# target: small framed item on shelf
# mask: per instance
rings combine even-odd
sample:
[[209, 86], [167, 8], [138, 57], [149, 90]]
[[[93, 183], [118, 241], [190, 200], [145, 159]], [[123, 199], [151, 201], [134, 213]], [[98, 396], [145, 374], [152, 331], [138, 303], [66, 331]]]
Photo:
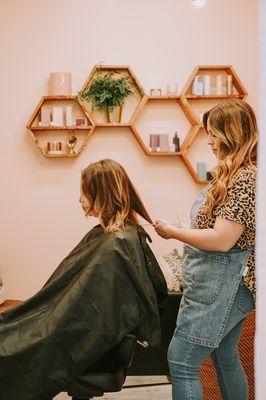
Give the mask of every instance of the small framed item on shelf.
[[75, 121], [75, 125], [81, 127], [83, 126], [86, 127], [88, 126], [88, 122], [86, 118], [76, 118]]

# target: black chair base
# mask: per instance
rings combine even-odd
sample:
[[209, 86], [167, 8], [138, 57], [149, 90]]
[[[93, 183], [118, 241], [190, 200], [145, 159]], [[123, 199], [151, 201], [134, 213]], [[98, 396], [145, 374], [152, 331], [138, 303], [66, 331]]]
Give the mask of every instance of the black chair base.
[[91, 400], [92, 398], [93, 397], [87, 398], [89, 397], [83, 398], [72, 397], [72, 400]]
[[132, 360], [136, 343], [136, 336], [129, 334], [123, 338], [119, 344], [106, 353], [89, 368], [83, 372], [81, 376], [71, 383], [71, 385], [68, 389], [68, 395], [74, 400], [88, 400], [94, 397], [100, 397], [104, 395], [104, 392], [116, 392], [121, 390], [125, 381], [126, 375], [126, 371]]

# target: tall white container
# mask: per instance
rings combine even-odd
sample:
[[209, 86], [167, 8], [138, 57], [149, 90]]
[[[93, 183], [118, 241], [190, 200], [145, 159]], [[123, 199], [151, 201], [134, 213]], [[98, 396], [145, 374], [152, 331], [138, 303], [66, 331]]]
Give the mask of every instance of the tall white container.
[[222, 79], [222, 75], [217, 75], [216, 78], [216, 95], [221, 95], [223, 94]]
[[63, 126], [63, 108], [61, 107], [52, 107], [52, 117], [51, 126]]
[[233, 90], [232, 77], [233, 79], [232, 75], [227, 75], [227, 95], [231, 95], [233, 94]]
[[73, 118], [73, 107], [71, 106], [67, 106], [65, 111], [66, 115], [66, 126], [72, 126], [74, 125]]
[[198, 75], [196, 76], [195, 76], [192, 86], [192, 94], [195, 95], [203, 95], [203, 83], [200, 76]]
[[209, 75], [205, 75], [203, 79], [204, 84], [203, 87], [203, 94], [206, 95], [211, 95], [211, 76]]

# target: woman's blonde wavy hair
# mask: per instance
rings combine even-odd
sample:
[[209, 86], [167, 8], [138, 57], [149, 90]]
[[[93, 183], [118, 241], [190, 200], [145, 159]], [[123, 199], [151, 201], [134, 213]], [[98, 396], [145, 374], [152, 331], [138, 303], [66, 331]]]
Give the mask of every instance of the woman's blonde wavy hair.
[[219, 140], [219, 144], [217, 154], [218, 163], [212, 171], [213, 179], [211, 188], [206, 193], [206, 202], [204, 210], [210, 216], [214, 207], [225, 202], [227, 195], [227, 190], [234, 176], [243, 168], [249, 166], [256, 165], [257, 157], [257, 151], [258, 131], [256, 119], [254, 112], [251, 106], [242, 100], [236, 99], [232, 99], [221, 102], [203, 115], [203, 124], [208, 134], [208, 127], [211, 131], [211, 134]]
[[120, 164], [113, 160], [109, 159], [104, 159], [91, 164], [81, 172], [81, 187], [84, 194], [88, 199], [90, 204], [90, 209], [85, 211], [88, 216], [93, 210], [97, 210], [99, 221], [105, 232], [114, 232], [124, 227], [127, 222], [137, 224], [138, 220], [137, 214], [141, 216], [150, 223], [153, 223], [137, 191], [128, 176], [125, 170]]

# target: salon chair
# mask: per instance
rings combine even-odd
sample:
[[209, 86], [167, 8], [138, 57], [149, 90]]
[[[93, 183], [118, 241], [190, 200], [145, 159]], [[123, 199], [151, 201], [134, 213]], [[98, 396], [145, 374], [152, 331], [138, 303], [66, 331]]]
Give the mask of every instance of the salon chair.
[[140, 346], [137, 346], [132, 363], [127, 372], [127, 376], [141, 376], [169, 375], [169, 369], [167, 359], [167, 352], [176, 324], [176, 320], [180, 302], [183, 294], [180, 292], [168, 291], [168, 297], [163, 302], [162, 306], [161, 325], [161, 330], [162, 334], [160, 346], [155, 348], [150, 347], [146, 349]]
[[68, 395], [74, 400], [88, 400], [94, 397], [103, 396], [105, 392], [116, 392], [121, 390], [126, 378], [126, 370], [130, 365], [134, 354], [136, 343], [136, 338], [134, 335], [128, 334], [121, 341], [121, 342], [101, 357], [89, 368], [81, 376], [71, 387], [68, 392]]

